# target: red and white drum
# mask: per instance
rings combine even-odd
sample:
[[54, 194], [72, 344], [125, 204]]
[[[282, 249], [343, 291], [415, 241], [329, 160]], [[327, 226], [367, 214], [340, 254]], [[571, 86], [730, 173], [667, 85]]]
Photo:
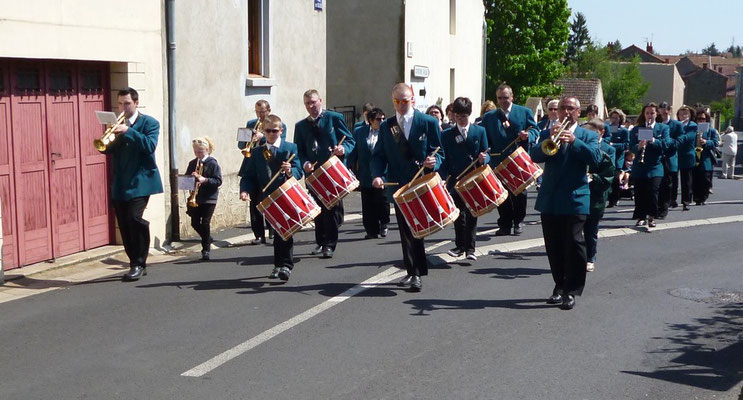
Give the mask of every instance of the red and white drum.
[[432, 172], [405, 185], [394, 193], [393, 198], [401, 211], [414, 237], [420, 239], [432, 234], [440, 230], [457, 219], [460, 212], [437, 172]]
[[470, 172], [457, 182], [455, 186], [456, 191], [462, 199], [473, 216], [478, 217], [487, 213], [498, 207], [508, 196], [508, 192], [495, 176], [490, 166], [484, 165]]
[[535, 183], [537, 179], [543, 172], [541, 168], [533, 162], [528, 154], [521, 147], [517, 147], [517, 149], [513, 152], [496, 167], [495, 173], [516, 196]]
[[257, 208], [264, 216], [282, 239], [287, 240], [295, 233], [301, 229], [319, 215], [321, 210], [315, 201], [299, 183], [295, 178], [291, 177], [267, 197], [258, 204]]
[[306, 183], [308, 187], [321, 201], [327, 209], [331, 208], [359, 186], [359, 182], [353, 173], [335, 156], [331, 156], [328, 160], [306, 178]]

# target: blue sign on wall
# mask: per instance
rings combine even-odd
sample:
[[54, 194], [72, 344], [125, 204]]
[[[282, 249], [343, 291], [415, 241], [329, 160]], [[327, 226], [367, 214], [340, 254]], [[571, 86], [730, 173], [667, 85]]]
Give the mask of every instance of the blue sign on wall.
[[322, 0], [314, 0], [314, 8], [315, 10], [322, 11], [323, 7], [322, 4]]

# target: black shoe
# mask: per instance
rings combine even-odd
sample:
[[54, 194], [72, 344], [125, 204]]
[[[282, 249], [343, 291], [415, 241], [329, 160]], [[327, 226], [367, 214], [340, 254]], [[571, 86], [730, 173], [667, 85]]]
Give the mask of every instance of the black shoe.
[[517, 236], [522, 234], [524, 230], [523, 225], [524, 224], [519, 224], [514, 227], [514, 232], [513, 234]]
[[129, 272], [122, 276], [122, 280], [127, 282], [136, 281], [140, 279], [143, 276], [147, 275], [146, 268], [141, 266], [131, 266]]
[[616, 203], [611, 202], [607, 204], [606, 208], [612, 208], [616, 206]]
[[410, 289], [411, 292], [420, 292], [422, 288], [422, 281], [420, 277], [418, 276], [413, 276], [411, 280]]
[[328, 259], [333, 257], [334, 251], [334, 250], [329, 247], [325, 247], [322, 253], [322, 258], [324, 258]]
[[378, 235], [374, 234], [366, 234], [364, 238], [365, 239], [374, 239], [378, 238]]
[[656, 226], [656, 222], [655, 224], [654, 219], [650, 218], [649, 217], [647, 224], [648, 227], [651, 228], [655, 228]]
[[278, 277], [283, 281], [288, 281], [291, 274], [291, 270], [289, 268], [285, 267], [281, 267], [278, 272]]
[[501, 228], [495, 232], [495, 236], [505, 236], [510, 235], [510, 228], [507, 229]]
[[274, 232], [271, 228], [271, 230], [269, 230], [268, 235], [268, 239], [273, 239], [274, 237]]
[[678, 207], [678, 203], [675, 201], [670, 204], [670, 208], [676, 208]]
[[250, 241], [250, 245], [257, 245], [263, 243], [265, 243], [265, 237], [261, 237], [263, 238], [256, 238]]
[[694, 203], [698, 206], [701, 205], [702, 205], [702, 204], [703, 203], [698, 201]]
[[201, 253], [202, 255], [201, 260], [205, 261], [209, 261], [210, 259], [210, 252], [208, 251], [202, 251]]
[[689, 211], [690, 209], [687, 204], [683, 204], [682, 212], [683, 211]]
[[452, 257], [461, 257], [466, 252], [462, 249], [457, 247], [449, 251], [448, 252], [447, 254]]
[[311, 251], [311, 255], [319, 255], [323, 253], [323, 246], [317, 245], [316, 246], [312, 252]]
[[572, 295], [567, 295], [562, 299], [562, 303], [560, 307], [563, 310], [570, 310], [574, 308], [575, 304], [575, 297]]
[[272, 271], [268, 277], [270, 279], [275, 279], [279, 278], [280, 267], [274, 267]]
[[549, 297], [546, 303], [549, 304], [558, 304], [562, 303], [563, 299], [561, 295], [559, 294], [553, 294], [553, 295]]
[[380, 236], [383, 238], [387, 237], [388, 233], [388, 228], [384, 227], [385, 228], [382, 228]]
[[474, 252], [467, 252], [466, 254], [466, 258], [472, 261], [476, 261], [477, 259], [477, 257]]
[[398, 283], [398, 286], [402, 286], [402, 287], [406, 286], [410, 286], [413, 276], [411, 275], [406, 275], [405, 277], [401, 279]]

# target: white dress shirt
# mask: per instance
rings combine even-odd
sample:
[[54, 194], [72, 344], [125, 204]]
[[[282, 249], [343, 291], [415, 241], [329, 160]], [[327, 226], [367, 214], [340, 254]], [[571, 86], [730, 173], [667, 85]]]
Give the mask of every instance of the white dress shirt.
[[374, 130], [374, 129], [370, 127], [369, 133], [366, 140], [367, 144], [369, 147], [369, 149], [373, 149], [377, 143], [379, 130]]
[[469, 130], [469, 124], [470, 126], [469, 122], [466, 126], [461, 126], [457, 124], [457, 126], [462, 135], [465, 140], [467, 139], [467, 135]]
[[414, 108], [410, 107], [408, 111], [405, 115], [401, 115], [397, 112], [396, 115], [398, 124], [402, 129], [406, 139], [409, 139], [410, 130], [411, 130], [414, 113]]
[[128, 126], [130, 127], [133, 125], [137, 118], [139, 114], [138, 110], [135, 110], [135, 112], [128, 120]]

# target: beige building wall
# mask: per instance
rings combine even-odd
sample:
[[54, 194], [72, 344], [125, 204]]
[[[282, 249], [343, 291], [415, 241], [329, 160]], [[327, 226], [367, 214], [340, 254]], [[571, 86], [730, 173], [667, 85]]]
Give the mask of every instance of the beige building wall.
[[[163, 48], [162, 5], [160, 1], [132, 0], [125, 2], [102, 2], [95, 0], [61, 0], [57, 1], [37, 0], [0, 0], [1, 19], [0, 24], [0, 57], [35, 59], [82, 60], [111, 62], [112, 105], [116, 108], [115, 91], [128, 84], [139, 91], [141, 112], [151, 115], [161, 122], [160, 140], [156, 152], [156, 158], [163, 180], [167, 180], [168, 169], [165, 162], [167, 127], [165, 116], [163, 73], [164, 57]], [[167, 215], [164, 195], [156, 195], [151, 197], [144, 216], [150, 223], [152, 244], [157, 247], [165, 241]]]
[[659, 103], [663, 101], [668, 102], [676, 111], [683, 103], [683, 98], [685, 85], [675, 65], [671, 64], [647, 63], [640, 63], [639, 66], [642, 77], [646, 81], [651, 85], [642, 100], [643, 104], [651, 102]]
[[[288, 127], [287, 137], [292, 141], [295, 122], [306, 116], [302, 95], [306, 89], [316, 88], [324, 95], [326, 87], [325, 66], [325, 11], [314, 11], [312, 2], [263, 0], [266, 39], [263, 44], [267, 49], [266, 66], [263, 77], [248, 75], [248, 13], [246, 0], [176, 3], [175, 21], [176, 31], [176, 162], [180, 173], [185, 172], [188, 162], [194, 158], [191, 143], [192, 139], [206, 135], [212, 137], [216, 147], [214, 157], [219, 161], [223, 176], [219, 202], [212, 221], [212, 229], [247, 223], [248, 217], [247, 204], [239, 200], [239, 178], [237, 174], [244, 158], [237, 148], [236, 134], [238, 127], [244, 127], [249, 119], [255, 118], [254, 103], [261, 99], [268, 100], [274, 113], [282, 118]], [[180, 234], [184, 237], [196, 236], [185, 213], [186, 192], [179, 192]]]
[[[479, 108], [482, 103], [483, 71], [483, 40], [484, 6], [481, 1], [461, 0], [405, 0], [405, 45], [404, 78], [406, 82], [410, 82], [416, 90], [417, 108], [424, 110], [426, 106], [435, 104], [438, 98], [442, 98], [442, 107], [450, 103], [455, 98], [460, 96], [469, 97], [473, 103], [472, 121], [479, 115]], [[415, 66], [428, 66], [431, 75], [427, 78], [414, 78], [412, 72]], [[426, 97], [422, 96], [417, 88], [421, 83], [425, 85]]]

